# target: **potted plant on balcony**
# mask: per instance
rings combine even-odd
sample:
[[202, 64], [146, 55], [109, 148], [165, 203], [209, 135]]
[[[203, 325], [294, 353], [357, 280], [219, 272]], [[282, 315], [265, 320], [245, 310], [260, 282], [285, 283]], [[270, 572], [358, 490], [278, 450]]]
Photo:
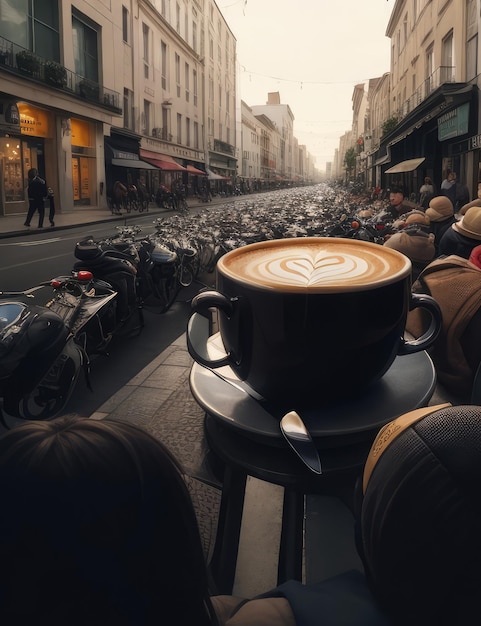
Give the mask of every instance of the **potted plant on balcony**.
[[65, 68], [61, 65], [53, 61], [48, 61], [45, 65], [45, 81], [50, 84], [56, 87], [65, 87], [67, 80], [67, 72]]
[[29, 50], [22, 50], [16, 54], [17, 68], [23, 73], [27, 75], [32, 76], [39, 72], [40, 66], [40, 62], [38, 57]]
[[98, 84], [94, 82], [87, 79], [82, 79], [79, 84], [79, 92], [81, 96], [86, 99], [94, 101], [98, 101], [100, 92]]

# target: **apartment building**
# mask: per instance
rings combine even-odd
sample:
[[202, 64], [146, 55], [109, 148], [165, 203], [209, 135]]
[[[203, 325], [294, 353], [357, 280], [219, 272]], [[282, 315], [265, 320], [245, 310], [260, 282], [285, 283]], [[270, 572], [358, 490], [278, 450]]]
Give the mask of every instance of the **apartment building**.
[[480, 55], [478, 36], [480, 17], [479, 6], [477, 0], [396, 0], [385, 34], [391, 39], [390, 72], [369, 85], [368, 106], [370, 146], [366, 143], [366, 184], [387, 187], [395, 183], [402, 183], [411, 194], [417, 192], [425, 176], [430, 176], [438, 187], [449, 169], [457, 172], [459, 179], [468, 185], [472, 196], [475, 192], [481, 175], [480, 154], [481, 141], [479, 108], [478, 104]]
[[1, 173], [0, 214], [24, 213], [27, 209], [25, 190], [28, 169], [36, 166], [55, 192], [59, 211], [87, 205], [106, 207], [109, 188], [117, 178], [127, 183], [144, 182], [153, 193], [160, 182], [170, 183], [173, 177], [181, 177], [186, 184], [209, 168], [225, 176], [236, 175], [235, 136], [236, 110], [235, 68], [236, 42], [215, 2], [207, 0], [124, 0], [114, 3], [60, 0], [49, 3], [33, 0], [27, 13], [21, 11], [14, 0], [4, 0], [0, 6], [0, 162]]
[[59, 210], [85, 205], [105, 204], [106, 187], [103, 144], [105, 131], [122, 118], [122, 66], [114, 61], [121, 46], [121, 11], [110, 11], [104, 2], [95, 7], [89, 2], [31, 2], [26, 13], [15, 0], [5, 0], [0, 7], [0, 166], [1, 179], [0, 214], [22, 213], [27, 211], [26, 185], [28, 169], [36, 166], [54, 190]]

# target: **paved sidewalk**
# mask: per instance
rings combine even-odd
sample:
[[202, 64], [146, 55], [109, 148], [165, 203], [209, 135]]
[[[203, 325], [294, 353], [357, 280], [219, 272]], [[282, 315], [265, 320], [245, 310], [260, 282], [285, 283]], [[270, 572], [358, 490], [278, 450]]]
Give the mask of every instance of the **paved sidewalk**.
[[[152, 216], [152, 220], [158, 217], [169, 217], [177, 214], [178, 212], [159, 208], [154, 203], [150, 203], [148, 211], [140, 213], [136, 211], [129, 213], [124, 212], [120, 215], [114, 215], [106, 208], [82, 206], [63, 212], [57, 212], [55, 216], [55, 227], [50, 227], [48, 219], [48, 210], [44, 222], [44, 227], [40, 231], [37, 227], [38, 221], [38, 214], [34, 215], [29, 229], [24, 226], [26, 214], [22, 213], [13, 215], [0, 216], [0, 238], [7, 238], [29, 233], [35, 233], [44, 232], [49, 233], [61, 230], [75, 228], [76, 226], [111, 222], [121, 225], [134, 223], [139, 217]], [[200, 202], [196, 197], [188, 199], [189, 208], [207, 208], [220, 204], [233, 202], [246, 198], [247, 196], [216, 197], [209, 203]]]

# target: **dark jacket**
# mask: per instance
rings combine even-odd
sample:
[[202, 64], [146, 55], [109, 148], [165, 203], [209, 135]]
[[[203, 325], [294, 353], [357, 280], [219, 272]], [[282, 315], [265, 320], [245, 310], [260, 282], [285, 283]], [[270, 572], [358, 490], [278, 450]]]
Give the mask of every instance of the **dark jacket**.
[[28, 190], [28, 198], [36, 200], [42, 200], [46, 197], [48, 193], [48, 189], [45, 180], [37, 176], [29, 182], [27, 190]]
[[473, 248], [481, 244], [481, 240], [469, 238], [459, 233], [451, 227], [446, 229], [440, 240], [438, 254], [440, 256], [456, 255], [468, 259]]
[[429, 232], [433, 233], [435, 237], [434, 242], [435, 247], [436, 251], [436, 257], [439, 253], [440, 242], [444, 234], [448, 229], [452, 230], [451, 226], [456, 220], [454, 215], [444, 220], [435, 222], [431, 220], [429, 227]]

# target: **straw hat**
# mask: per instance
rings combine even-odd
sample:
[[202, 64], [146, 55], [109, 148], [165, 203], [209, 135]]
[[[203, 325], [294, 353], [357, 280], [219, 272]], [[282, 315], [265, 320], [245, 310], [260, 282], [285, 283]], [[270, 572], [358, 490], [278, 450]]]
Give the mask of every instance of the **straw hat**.
[[469, 208], [461, 220], [452, 224], [452, 228], [457, 232], [462, 235], [472, 239], [481, 240], [481, 207], [474, 206]]
[[426, 210], [426, 215], [434, 222], [442, 221], [451, 217], [454, 213], [454, 208], [452, 203], [450, 199], [446, 196], [437, 196], [431, 199], [429, 203], [429, 206]]

